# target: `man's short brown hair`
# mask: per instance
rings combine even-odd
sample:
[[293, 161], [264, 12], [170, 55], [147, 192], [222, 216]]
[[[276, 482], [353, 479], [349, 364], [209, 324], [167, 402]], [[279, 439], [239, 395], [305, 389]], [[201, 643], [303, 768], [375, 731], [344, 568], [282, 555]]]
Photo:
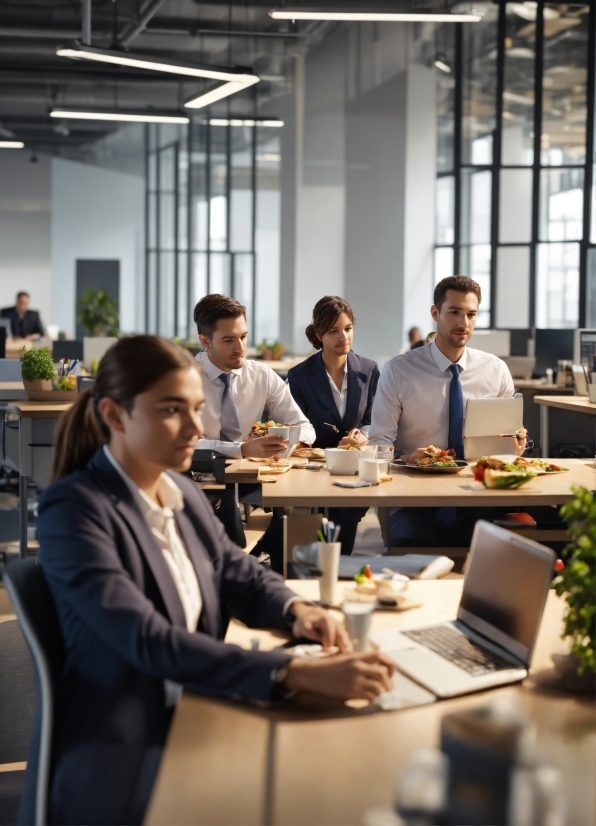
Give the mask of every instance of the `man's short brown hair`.
[[211, 336], [215, 330], [218, 320], [224, 318], [237, 318], [243, 315], [246, 319], [246, 307], [236, 300], [227, 296], [215, 293], [204, 296], [196, 305], [194, 309], [193, 316], [199, 334]]
[[448, 290], [452, 290], [466, 294], [471, 293], [475, 294], [480, 305], [482, 298], [480, 285], [475, 281], [468, 277], [460, 275], [455, 275], [442, 279], [436, 286], [434, 292], [434, 306], [440, 309], [446, 298], [446, 294]]

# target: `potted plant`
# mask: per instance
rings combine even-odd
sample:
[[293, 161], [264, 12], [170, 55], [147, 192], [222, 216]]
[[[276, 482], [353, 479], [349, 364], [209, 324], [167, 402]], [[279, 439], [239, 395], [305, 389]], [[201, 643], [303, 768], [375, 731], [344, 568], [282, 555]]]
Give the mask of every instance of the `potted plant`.
[[27, 350], [23, 347], [21, 359], [21, 374], [26, 393], [30, 399], [34, 399], [34, 395], [40, 392], [46, 392], [51, 391], [52, 381], [56, 375], [52, 356], [49, 350], [45, 348]]
[[277, 340], [270, 344], [265, 340], [257, 347], [263, 360], [279, 360], [283, 355], [285, 351], [285, 346], [283, 342]]
[[564, 620], [563, 638], [571, 640], [570, 654], [554, 654], [553, 660], [566, 688], [574, 691], [593, 692], [596, 682], [595, 644], [596, 640], [596, 607], [595, 603], [596, 581], [596, 496], [588, 490], [581, 488], [573, 488], [574, 498], [561, 508], [561, 515], [568, 524], [568, 531], [571, 541], [563, 551], [565, 565], [553, 582], [553, 587], [557, 594], [564, 597], [567, 605]]
[[119, 327], [119, 315], [117, 302], [103, 289], [97, 290], [87, 289], [78, 302], [79, 315], [78, 320], [90, 337], [113, 337], [118, 335]]

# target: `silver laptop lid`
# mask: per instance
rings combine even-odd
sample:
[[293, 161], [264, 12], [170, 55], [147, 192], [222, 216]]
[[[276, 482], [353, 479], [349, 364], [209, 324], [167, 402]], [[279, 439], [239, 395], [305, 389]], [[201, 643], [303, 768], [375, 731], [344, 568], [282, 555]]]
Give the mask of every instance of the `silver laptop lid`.
[[457, 619], [507, 650], [527, 667], [530, 663], [553, 573], [556, 554], [544, 546], [480, 519], [476, 524], [468, 560], [462, 595]]

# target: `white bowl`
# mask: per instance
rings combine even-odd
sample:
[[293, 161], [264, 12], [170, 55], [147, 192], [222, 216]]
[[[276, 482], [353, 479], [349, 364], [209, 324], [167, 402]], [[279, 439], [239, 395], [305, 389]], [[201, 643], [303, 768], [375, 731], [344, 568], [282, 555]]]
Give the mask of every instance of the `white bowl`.
[[325, 450], [325, 456], [328, 469], [332, 475], [355, 475], [358, 471], [358, 461], [361, 456], [361, 452], [357, 450], [346, 450], [339, 448], [329, 448]]

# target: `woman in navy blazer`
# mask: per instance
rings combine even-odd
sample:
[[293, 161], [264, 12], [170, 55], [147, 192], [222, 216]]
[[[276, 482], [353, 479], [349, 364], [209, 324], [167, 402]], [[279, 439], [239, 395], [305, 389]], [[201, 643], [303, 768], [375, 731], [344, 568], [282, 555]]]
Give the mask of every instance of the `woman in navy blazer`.
[[[367, 440], [366, 432], [371, 421], [371, 411], [379, 377], [379, 369], [375, 361], [357, 355], [351, 351], [355, 318], [350, 305], [339, 296], [325, 296], [314, 306], [312, 323], [305, 330], [310, 343], [319, 351], [288, 371], [288, 381], [292, 395], [317, 432], [314, 447], [333, 448], [341, 444], [365, 444]], [[356, 508], [333, 508], [331, 518], [341, 526], [342, 554], [351, 554], [356, 536], [357, 524], [368, 509]]]
[[[200, 414], [203, 396], [199, 367], [190, 354], [177, 345], [149, 335], [121, 339], [103, 357], [94, 389], [83, 394], [61, 421], [56, 438], [52, 484], [40, 499], [38, 526], [41, 565], [56, 605], [66, 653], [57, 700], [57, 717], [50, 799], [50, 823], [136, 823], [141, 822], [180, 686], [187, 685], [202, 694], [266, 703], [295, 690], [308, 690], [339, 697], [373, 697], [390, 687], [391, 665], [382, 655], [341, 654], [316, 661], [290, 659], [286, 653], [250, 651], [223, 642], [229, 611], [248, 625], [284, 628], [347, 652], [351, 648], [345, 631], [326, 612], [299, 600], [278, 576], [239, 550], [229, 539], [203, 494], [189, 478], [168, 470], [187, 471], [201, 430]], [[29, 762], [20, 822], [31, 822], [35, 765]]]

